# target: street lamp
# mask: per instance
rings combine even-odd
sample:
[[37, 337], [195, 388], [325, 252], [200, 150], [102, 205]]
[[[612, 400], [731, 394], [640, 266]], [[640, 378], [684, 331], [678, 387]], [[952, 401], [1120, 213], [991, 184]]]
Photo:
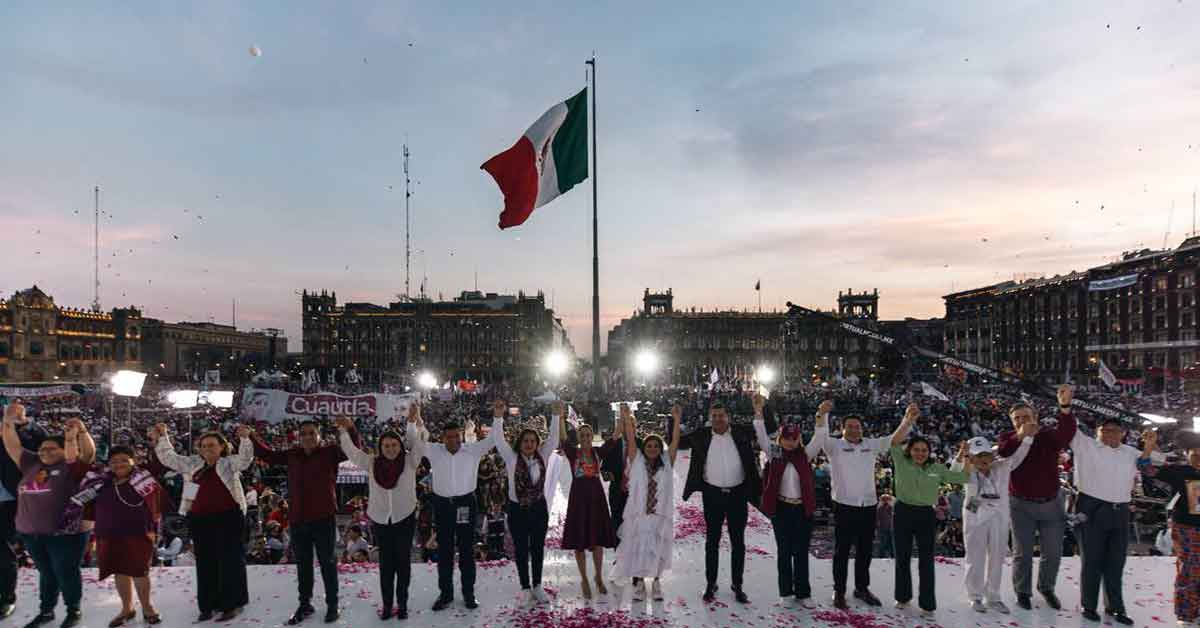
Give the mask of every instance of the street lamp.
[[569, 368], [569, 360], [566, 354], [561, 351], [554, 351], [546, 355], [543, 362], [543, 367], [547, 374], [556, 378], [566, 373]]
[[437, 379], [430, 371], [423, 371], [418, 375], [417, 380], [418, 385], [423, 389], [430, 390], [437, 387]]
[[755, 378], [760, 384], [769, 385], [775, 380], [776, 374], [774, 370], [770, 366], [763, 365], [756, 369]]
[[659, 365], [659, 357], [655, 352], [649, 349], [644, 349], [635, 354], [634, 366], [636, 371], [643, 376], [648, 376], [653, 374], [657, 369]]

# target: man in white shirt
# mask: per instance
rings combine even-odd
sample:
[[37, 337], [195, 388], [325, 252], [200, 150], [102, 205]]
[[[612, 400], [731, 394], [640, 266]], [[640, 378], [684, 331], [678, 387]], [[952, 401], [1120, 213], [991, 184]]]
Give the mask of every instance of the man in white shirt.
[[863, 438], [862, 418], [849, 415], [842, 420], [843, 438], [830, 438], [828, 422], [833, 402], [826, 400], [818, 409], [813, 441], [818, 443], [830, 461], [830, 473], [835, 519], [835, 549], [833, 563], [834, 587], [833, 605], [840, 609], [848, 608], [845, 597], [850, 549], [855, 547], [855, 586], [854, 597], [871, 606], [881, 606], [881, 602], [870, 590], [870, 568], [875, 534], [877, 501], [875, 479], [875, 470], [878, 457], [893, 445], [903, 443], [920, 412], [915, 404], [910, 404], [900, 425], [890, 437]]
[[[456, 549], [459, 557], [464, 603], [469, 610], [478, 607], [474, 594], [475, 572], [474, 548], [477, 505], [475, 494], [480, 458], [496, 445], [497, 431], [493, 430], [486, 439], [464, 444], [462, 426], [451, 422], [443, 428], [442, 443], [428, 444], [425, 454], [430, 463], [437, 544], [439, 549], [438, 566], [440, 596], [433, 607], [434, 611], [444, 610], [453, 602], [453, 576], [454, 556]], [[507, 408], [504, 400], [493, 401], [494, 417], [502, 417]]]
[[1101, 619], [1097, 611], [1099, 591], [1103, 583], [1106, 602], [1106, 614], [1119, 624], [1132, 625], [1134, 621], [1126, 615], [1122, 592], [1122, 575], [1126, 559], [1130, 521], [1130, 505], [1133, 488], [1139, 476], [1138, 460], [1149, 460], [1157, 439], [1157, 433], [1147, 431], [1144, 451], [1122, 444], [1126, 433], [1125, 426], [1119, 418], [1106, 417], [1099, 422], [1098, 438], [1090, 438], [1078, 428], [1070, 442], [1074, 456], [1074, 476], [1078, 493], [1075, 506], [1077, 521], [1074, 530], [1081, 549], [1081, 597], [1082, 617], [1098, 623]]
[[[710, 405], [711, 428], [702, 428], [681, 437], [679, 450], [692, 449], [692, 456], [683, 495], [685, 502], [693, 492], [702, 492], [706, 528], [705, 565], [707, 586], [702, 598], [707, 602], [715, 600], [719, 562], [718, 555], [723, 524], [728, 526], [731, 550], [732, 589], [738, 602], [746, 605], [750, 602], [742, 587], [745, 556], [745, 529], [748, 518], [748, 504], [760, 504], [762, 488], [756, 455], [751, 447], [755, 436], [751, 426], [730, 426], [728, 410], [719, 401]], [[768, 432], [776, 431], [774, 416], [766, 418]]]

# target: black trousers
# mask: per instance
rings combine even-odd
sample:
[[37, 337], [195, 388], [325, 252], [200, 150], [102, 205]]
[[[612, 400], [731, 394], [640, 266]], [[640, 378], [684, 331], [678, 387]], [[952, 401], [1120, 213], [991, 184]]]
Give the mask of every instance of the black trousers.
[[197, 600], [200, 612], [230, 611], [245, 606], [248, 602], [248, 593], [245, 554], [245, 546], [242, 542], [245, 519], [239, 507], [226, 512], [207, 515], [188, 515], [188, 523], [193, 543], [196, 564]]
[[336, 525], [334, 516], [300, 523], [293, 523], [289, 528], [293, 553], [297, 564], [299, 604], [304, 605], [311, 604], [314, 584], [313, 565], [314, 552], [319, 565], [324, 586], [326, 604], [330, 607], [336, 607], [338, 603], [337, 561], [335, 554]]
[[374, 541], [378, 550], [381, 595], [383, 605], [390, 608], [394, 599], [398, 608], [407, 608], [408, 592], [411, 576], [411, 556], [416, 520], [415, 512], [403, 520], [389, 524], [372, 523]]
[[748, 518], [748, 498], [743, 488], [721, 489], [706, 485], [702, 492], [704, 514], [706, 526], [705, 561], [707, 585], [716, 586], [718, 574], [720, 541], [722, 534], [722, 525], [727, 525], [731, 543], [731, 571], [733, 588], [741, 590], [743, 582], [745, 555], [745, 530]]
[[934, 540], [937, 521], [933, 506], [913, 506], [897, 501], [894, 510], [895, 558], [895, 599], [900, 602], [909, 602], [912, 598], [912, 577], [910, 565], [912, 554], [912, 545], [914, 536], [917, 542], [919, 583], [918, 604], [922, 610], [936, 611], [934, 555]]
[[[453, 600], [453, 580], [454, 558], [457, 552], [461, 577], [461, 584], [464, 597], [474, 597], [474, 587], [476, 576], [476, 567], [474, 558], [475, 528], [478, 507], [474, 492], [451, 498], [434, 495], [433, 500], [437, 543], [438, 547], [438, 571], [440, 595], [442, 599]], [[457, 524], [457, 510], [461, 507], [468, 508], [467, 523]]]
[[812, 529], [812, 519], [807, 516], [804, 505], [795, 505], [778, 501], [775, 516], [771, 518], [777, 546], [777, 572], [780, 597], [786, 597], [794, 595], [798, 598], [812, 597], [809, 576], [809, 548]]
[[1074, 527], [1074, 531], [1081, 548], [1081, 606], [1088, 610], [1097, 610], [1101, 583], [1104, 589], [1106, 610], [1125, 612], [1122, 590], [1122, 575], [1126, 560], [1130, 522], [1129, 504], [1108, 502], [1080, 493], [1076, 501], [1075, 512], [1087, 515], [1087, 521]]
[[848, 576], [849, 555], [851, 548], [855, 548], [855, 569], [854, 578], [855, 590], [867, 590], [870, 586], [870, 571], [876, 522], [876, 505], [857, 507], [840, 504], [834, 502], [835, 526], [835, 547], [833, 563], [834, 591], [845, 595]]
[[[525, 508], [516, 502], [508, 501], [508, 526], [513, 540], [519, 580], [522, 590], [541, 586], [544, 557], [544, 549], [549, 520], [548, 505], [545, 499], [540, 499]], [[532, 569], [532, 581], [530, 572]]]
[[16, 603], [17, 570], [16, 559], [11, 544], [15, 539], [15, 518], [17, 502], [13, 500], [0, 503], [0, 604]]
[[[623, 520], [624, 509], [628, 498], [628, 493], [620, 489], [622, 482], [620, 477], [614, 477], [609, 489], [608, 494], [610, 512], [610, 516], [614, 530], [619, 530]], [[618, 547], [621, 539], [617, 537]]]

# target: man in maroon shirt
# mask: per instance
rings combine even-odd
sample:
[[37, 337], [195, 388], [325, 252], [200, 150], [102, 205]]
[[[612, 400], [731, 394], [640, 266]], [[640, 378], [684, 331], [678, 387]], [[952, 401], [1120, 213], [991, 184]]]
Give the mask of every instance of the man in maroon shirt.
[[[315, 551], [323, 579], [327, 609], [324, 620], [327, 624], [339, 620], [337, 568], [335, 549], [336, 482], [338, 465], [347, 458], [337, 444], [322, 446], [319, 425], [313, 421], [306, 421], [300, 424], [300, 445], [283, 451], [275, 451], [256, 434], [252, 436], [256, 457], [270, 465], [287, 465], [291, 544], [297, 565], [298, 579], [299, 607], [286, 624], [293, 625], [301, 623], [315, 612], [311, 602], [313, 587], [313, 556]], [[351, 424], [348, 430], [355, 445], [360, 447], [357, 433]]]
[[[1064, 384], [1058, 388], [1057, 395], [1060, 408], [1057, 427], [1039, 430], [1024, 462], [1012, 471], [1010, 483], [1010, 510], [1013, 536], [1013, 583], [1019, 607], [1028, 610], [1032, 608], [1032, 561], [1036, 534], [1041, 549], [1037, 588], [1049, 607], [1059, 611], [1061, 604], [1054, 592], [1062, 551], [1066, 522], [1064, 497], [1060, 489], [1058, 465], [1060, 452], [1068, 447], [1076, 431], [1076, 420], [1070, 408], [1074, 388]], [[1028, 404], [1020, 403], [1010, 408], [1009, 415], [1014, 427], [1038, 422], [1037, 411]], [[1022, 440], [1013, 431], [1002, 434], [998, 440], [1000, 457], [1011, 456]]]

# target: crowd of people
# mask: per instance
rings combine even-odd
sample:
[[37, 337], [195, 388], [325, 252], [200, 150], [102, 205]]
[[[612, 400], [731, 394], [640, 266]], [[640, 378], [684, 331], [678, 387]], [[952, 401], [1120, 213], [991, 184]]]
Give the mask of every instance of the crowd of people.
[[[81, 566], [97, 566], [101, 579], [113, 575], [122, 605], [111, 627], [135, 620], [135, 594], [146, 623], [161, 622], [152, 600], [148, 575], [152, 564], [195, 568], [199, 619], [233, 620], [250, 600], [245, 565], [296, 563], [298, 605], [286, 623], [294, 626], [313, 616], [314, 560], [324, 588], [325, 622], [340, 618], [337, 562], [378, 563], [383, 617], [406, 618], [412, 561], [435, 561], [440, 575], [434, 611], [455, 603], [454, 566], [458, 564], [460, 597], [468, 609], [475, 608], [475, 561], [512, 558], [526, 604], [548, 602], [540, 581], [546, 548], [575, 553], [583, 598], [608, 595], [606, 565], [633, 587], [634, 600], [663, 598], [661, 577], [671, 566], [676, 451], [691, 451], [683, 499], [700, 492], [706, 524], [704, 601], [717, 598], [722, 535], [728, 533], [730, 586], [736, 602], [750, 603], [744, 586], [745, 532], [750, 506], [769, 516], [775, 531], [780, 598], [811, 599], [807, 565], [816, 539], [832, 536], [833, 606], [882, 604], [869, 588], [873, 557], [896, 558], [895, 603], [905, 608], [914, 597], [910, 566], [915, 541], [918, 566], [917, 606], [927, 615], [936, 609], [933, 562], [936, 555], [966, 556], [966, 597], [975, 611], [1007, 613], [1000, 582], [1005, 555], [1013, 554], [1013, 587], [1019, 607], [1030, 610], [1034, 588], [1050, 608], [1061, 606], [1056, 593], [1058, 558], [1077, 547], [1084, 560], [1081, 599], [1085, 618], [1098, 618], [1098, 590], [1104, 586], [1107, 613], [1121, 624], [1128, 620], [1119, 590], [1134, 497], [1188, 493], [1191, 463], [1165, 466], [1154, 450], [1177, 431], [1150, 432], [1105, 419], [1096, 426], [1097, 438], [1085, 437], [1071, 410], [1072, 388], [1059, 389], [1058, 406], [999, 389], [940, 383], [949, 401], [923, 397], [919, 406], [908, 388], [806, 388], [765, 397], [736, 390], [638, 389], [609, 416], [556, 401], [539, 402], [518, 387], [501, 387], [410, 405], [405, 417], [314, 417], [310, 420], [244, 425], [236, 408], [175, 411], [146, 394], [120, 418], [98, 393], [7, 402], [0, 498], [0, 619], [14, 612], [16, 567], [33, 565], [39, 572], [40, 611], [28, 627], [51, 623], [60, 595], [67, 611], [64, 628], [81, 622]], [[1175, 611], [1181, 620], [1195, 620], [1200, 607], [1189, 583], [1200, 577], [1195, 507], [1176, 499], [1170, 533], [1181, 562]], [[561, 542], [547, 548], [550, 502], [563, 467], [569, 479]], [[1090, 394], [1135, 412], [1159, 408], [1164, 400]], [[341, 482], [347, 461], [366, 476], [362, 484]], [[1184, 408], [1191, 397], [1176, 393], [1165, 402]], [[854, 590], [848, 590], [850, 555], [855, 559]], [[1034, 553], [1042, 556], [1036, 582], [1031, 571]], [[1190, 452], [1186, 430], [1174, 448]]]

